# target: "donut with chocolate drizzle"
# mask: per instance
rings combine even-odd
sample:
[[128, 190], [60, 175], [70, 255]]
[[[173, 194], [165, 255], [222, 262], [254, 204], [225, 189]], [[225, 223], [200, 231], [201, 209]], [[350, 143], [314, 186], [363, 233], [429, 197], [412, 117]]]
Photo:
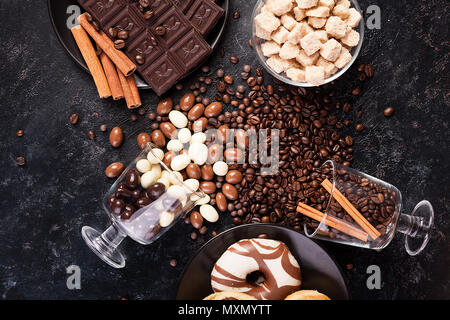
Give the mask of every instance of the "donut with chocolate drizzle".
[[[217, 292], [233, 290], [246, 293], [258, 299], [271, 300], [280, 300], [299, 289], [301, 284], [301, 277], [300, 266], [289, 250], [287, 246], [282, 242], [274, 240], [256, 238], [254, 239], [244, 239], [230, 246], [215, 264], [211, 274], [211, 285], [214, 291]], [[264, 280], [263, 282], [253, 281], [249, 281], [249, 276], [256, 273], [262, 273]]]

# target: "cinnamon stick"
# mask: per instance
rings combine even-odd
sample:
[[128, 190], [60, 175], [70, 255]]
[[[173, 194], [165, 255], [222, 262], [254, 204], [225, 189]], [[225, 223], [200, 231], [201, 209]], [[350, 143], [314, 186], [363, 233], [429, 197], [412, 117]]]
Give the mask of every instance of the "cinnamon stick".
[[80, 24], [99, 46], [103, 51], [112, 61], [116, 66], [124, 75], [128, 76], [134, 73], [136, 69], [136, 65], [122, 52], [114, 48], [114, 44], [111, 39], [110, 39], [101, 31], [97, 31], [87, 18], [89, 15], [88, 13], [84, 13], [77, 18]]
[[134, 76], [127, 77], [119, 70], [117, 68], [117, 70], [122, 87], [124, 95], [127, 105], [129, 109], [135, 108], [141, 105], [139, 96], [138, 92], [137, 95], [138, 99], [136, 99], [136, 95], [137, 89], [135, 81], [134, 82], [134, 88], [133, 85], [133, 80], [128, 79]]
[[97, 56], [94, 48], [91, 41], [88, 36], [84, 29], [80, 26], [74, 26], [71, 30], [77, 44], [88, 67], [96, 85], [100, 98], [106, 98], [111, 96], [111, 91], [103, 69], [101, 64]]
[[[335, 188], [333, 193], [333, 197], [342, 207], [355, 221], [362, 228], [368, 233], [371, 238], [375, 240], [377, 238], [382, 234], [372, 226], [367, 220], [350, 202], [340, 191]], [[332, 184], [327, 178], [322, 182], [322, 186], [332, 195]]]
[[[351, 225], [340, 220], [332, 216], [326, 215], [324, 222], [327, 226], [331, 227], [344, 233], [360, 240], [364, 242], [367, 242], [368, 237], [367, 233], [361, 230], [356, 228]], [[300, 202], [297, 208], [297, 211], [319, 222], [323, 220], [325, 214], [321, 212], [314, 208]]]
[[134, 108], [138, 107], [142, 105], [141, 99], [139, 93], [134, 75], [132, 75], [127, 77], [127, 81], [131, 91], [133, 100], [133, 105], [130, 107], [129, 105], [128, 108]]
[[125, 97], [124, 96], [124, 95], [122, 87], [116, 68], [110, 58], [103, 52], [100, 55], [100, 59], [102, 63], [103, 67], [109, 86], [111, 90], [112, 96], [114, 100], [119, 100]]

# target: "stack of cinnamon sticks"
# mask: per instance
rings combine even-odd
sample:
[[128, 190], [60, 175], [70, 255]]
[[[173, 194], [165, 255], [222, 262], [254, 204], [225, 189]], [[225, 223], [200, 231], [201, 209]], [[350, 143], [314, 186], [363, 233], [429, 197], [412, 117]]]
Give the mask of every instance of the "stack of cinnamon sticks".
[[[142, 104], [134, 76], [136, 65], [122, 52], [116, 49], [113, 42], [109, 38], [103, 31], [97, 31], [95, 27], [91, 24], [92, 18], [87, 12], [78, 17], [80, 25], [73, 27], [71, 31], [95, 82], [100, 98], [107, 98], [112, 96], [114, 100], [119, 100], [124, 98], [129, 109], [136, 108]], [[100, 53], [99, 57], [89, 37], [93, 39]]]

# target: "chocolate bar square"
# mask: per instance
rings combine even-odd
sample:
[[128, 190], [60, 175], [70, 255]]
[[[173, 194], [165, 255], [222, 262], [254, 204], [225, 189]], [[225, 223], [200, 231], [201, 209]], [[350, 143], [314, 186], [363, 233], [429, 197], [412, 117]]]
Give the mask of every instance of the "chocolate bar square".
[[104, 29], [107, 30], [110, 28], [116, 28], [119, 32], [123, 30], [128, 31], [128, 39], [126, 39], [126, 45], [130, 44], [143, 30], [145, 23], [139, 16], [136, 10], [133, 6], [128, 5], [120, 11], [111, 21], [107, 23]]
[[195, 28], [199, 31], [201, 35], [206, 36], [212, 29], [216, 24], [221, 15], [223, 14], [224, 10], [216, 4], [210, 0], [195, 0], [191, 7], [186, 15], [189, 20]]
[[144, 78], [151, 86], [154, 91], [160, 96], [174, 85], [180, 78], [184, 73], [176, 63], [174, 58], [172, 57], [170, 53], [165, 53], [147, 68], [141, 72], [141, 73]]
[[125, 4], [123, 0], [91, 0], [90, 2], [84, 1], [79, 1], [86, 9], [86, 10], [90, 12], [95, 20], [99, 22], [100, 26], [103, 27], [116, 15], [118, 14], [120, 10], [124, 7]]
[[[186, 34], [192, 27], [188, 20], [186, 18], [176, 7], [173, 6], [155, 22], [151, 28], [152, 33], [153, 33], [168, 47], [169, 47], [184, 34]], [[164, 35], [158, 35], [157, 28], [163, 26], [165, 29]]]
[[161, 45], [153, 34], [147, 29], [138, 36], [127, 48], [126, 53], [131, 60], [141, 69], [146, 67], [160, 56], [162, 55], [164, 51]]
[[196, 30], [192, 29], [189, 33], [182, 37], [169, 51], [176, 57], [179, 64], [184, 70], [184, 72], [188, 72], [205, 59], [209, 54], [212, 50], [206, 41], [200, 35]]
[[186, 13], [191, 6], [194, 1], [195, 0], [172, 0], [173, 4], [179, 8], [183, 13]]

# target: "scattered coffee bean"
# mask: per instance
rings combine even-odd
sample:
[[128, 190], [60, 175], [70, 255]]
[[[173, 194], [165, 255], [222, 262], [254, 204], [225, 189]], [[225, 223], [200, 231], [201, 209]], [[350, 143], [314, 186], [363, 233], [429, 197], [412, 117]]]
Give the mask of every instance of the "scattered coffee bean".
[[364, 125], [360, 123], [359, 123], [355, 125], [355, 130], [358, 132], [360, 132], [364, 130]]
[[77, 123], [79, 119], [79, 118], [78, 114], [72, 114], [69, 118], [69, 122], [73, 125], [77, 124]]
[[203, 235], [207, 233], [207, 227], [206, 226], [202, 226], [199, 230], [199, 233]]
[[93, 130], [89, 130], [88, 132], [88, 136], [90, 138], [88, 139], [95, 140], [96, 136], [94, 131]]
[[240, 17], [240, 13], [237, 9], [233, 14], [233, 18], [235, 19], [239, 19]]
[[100, 129], [102, 132], [106, 132], [107, 130], [107, 126], [104, 124], [103, 123], [100, 127]]
[[384, 116], [389, 117], [393, 115], [394, 113], [394, 108], [392, 107], [386, 107], [388, 108], [384, 109]]
[[24, 157], [20, 156], [16, 158], [16, 164], [19, 166], [24, 166], [26, 163], [26, 159]]
[[224, 77], [224, 81], [225, 83], [230, 85], [233, 84], [234, 80], [232, 76], [228, 75], [227, 75]]
[[23, 130], [19, 130], [16, 132], [16, 136], [18, 137], [22, 137], [24, 135], [24, 131]]
[[175, 267], [176, 267], [177, 263], [177, 260], [175, 259], [171, 259], [170, 262], [170, 266]]
[[115, 49], [120, 50], [124, 48], [125, 48], [125, 41], [121, 39], [119, 39], [114, 41], [114, 45]]
[[352, 91], [352, 94], [356, 96], [361, 94], [361, 89], [357, 87], [358, 88], [354, 88]]
[[236, 64], [240, 61], [239, 60], [236, 56], [231, 56], [229, 59], [229, 60], [232, 64]]
[[154, 29], [156, 35], [160, 36], [164, 36], [166, 33], [166, 27], [162, 26], [159, 26]]
[[369, 78], [372, 78], [374, 75], [374, 67], [372, 65], [368, 64], [369, 65], [365, 65], [364, 70], [365, 75]]

